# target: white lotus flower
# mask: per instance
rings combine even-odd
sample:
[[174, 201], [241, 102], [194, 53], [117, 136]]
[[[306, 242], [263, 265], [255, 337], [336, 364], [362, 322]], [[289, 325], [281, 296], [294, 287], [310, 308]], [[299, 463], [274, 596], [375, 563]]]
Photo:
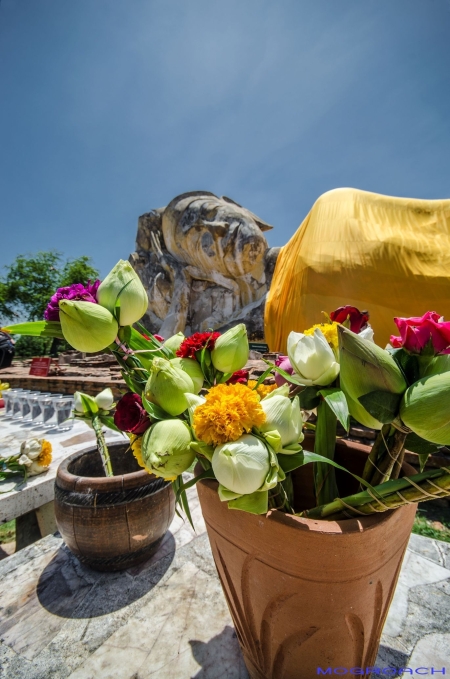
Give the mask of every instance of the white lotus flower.
[[95, 401], [100, 409], [105, 410], [110, 410], [114, 402], [114, 397], [111, 388], [106, 388], [99, 393], [95, 397]]
[[370, 324], [367, 324], [358, 334], [358, 336], [369, 341], [375, 342], [374, 341], [374, 331]]
[[298, 395], [291, 401], [289, 397], [289, 386], [286, 384], [268, 394], [261, 402], [261, 406], [266, 414], [266, 422], [259, 428], [262, 433], [269, 432], [275, 429], [280, 435], [282, 448], [286, 448], [292, 445], [297, 444], [303, 440], [304, 436], [302, 432], [303, 420]]
[[250, 494], [261, 488], [270, 470], [270, 462], [269, 451], [261, 440], [251, 435], [244, 435], [235, 441], [222, 444], [216, 447], [212, 459], [212, 467], [216, 478], [222, 486], [234, 493], [241, 495]]
[[314, 335], [306, 335], [302, 333], [291, 332], [288, 337], [287, 344], [287, 349], [290, 362], [296, 374], [305, 386], [319, 385], [320, 386], [326, 386], [332, 383], [336, 378], [339, 373], [340, 367], [330, 346], [320, 329], [315, 329]]

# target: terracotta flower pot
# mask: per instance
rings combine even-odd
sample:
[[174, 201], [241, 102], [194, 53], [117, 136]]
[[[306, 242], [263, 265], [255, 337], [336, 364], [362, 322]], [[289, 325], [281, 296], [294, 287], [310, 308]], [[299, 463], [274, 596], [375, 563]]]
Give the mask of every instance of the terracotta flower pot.
[[[230, 509], [219, 500], [216, 481], [202, 481], [196, 484], [217, 569], [233, 620], [249, 674], [252, 679], [309, 679], [318, 675], [318, 669], [370, 667], [375, 661], [383, 625], [391, 602], [417, 507], [412, 505], [367, 517], [337, 521], [320, 521], [301, 518], [271, 510], [265, 517]], [[336, 460], [346, 467], [361, 471], [369, 449], [359, 444], [340, 441], [336, 449]], [[312, 466], [308, 465], [295, 473], [294, 482], [297, 511], [312, 505]], [[351, 476], [338, 474], [338, 485], [346, 485], [345, 492], [356, 492]], [[404, 465], [403, 472], [412, 473], [408, 465]], [[311, 448], [312, 441], [308, 439], [304, 448]]]
[[97, 570], [106, 571], [123, 570], [147, 560], [156, 551], [173, 519], [175, 508], [175, 497], [170, 482], [149, 474], [138, 465], [127, 444], [115, 443], [108, 447], [116, 476], [105, 478], [98, 449], [93, 448], [73, 454], [63, 461], [58, 469], [55, 484], [55, 514], [58, 528], [66, 544], [79, 560]]

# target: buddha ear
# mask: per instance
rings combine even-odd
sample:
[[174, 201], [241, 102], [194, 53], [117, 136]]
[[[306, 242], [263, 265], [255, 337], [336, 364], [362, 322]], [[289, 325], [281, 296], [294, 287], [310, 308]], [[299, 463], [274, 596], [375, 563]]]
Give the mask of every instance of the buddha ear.
[[250, 213], [254, 219], [256, 223], [263, 232], [265, 231], [272, 230], [274, 227], [266, 222], [262, 220], [252, 213]]
[[220, 197], [225, 201], [235, 205], [245, 210], [253, 219], [262, 232], [267, 231], [273, 229], [273, 226], [262, 220], [249, 210], [245, 208], [239, 204], [235, 201], [225, 196]]

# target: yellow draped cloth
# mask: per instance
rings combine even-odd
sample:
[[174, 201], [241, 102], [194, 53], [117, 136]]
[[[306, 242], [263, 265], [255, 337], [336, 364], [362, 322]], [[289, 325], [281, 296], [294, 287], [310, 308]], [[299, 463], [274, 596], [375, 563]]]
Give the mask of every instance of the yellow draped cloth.
[[429, 310], [438, 312], [450, 321], [450, 200], [425, 200], [391, 197], [349, 188], [331, 190], [320, 196], [293, 237], [280, 251], [266, 305], [265, 316], [265, 338], [271, 350], [285, 352], [288, 334], [292, 331], [300, 332], [323, 320], [322, 311], [329, 313], [340, 306], [352, 305], [370, 312], [370, 322], [374, 329], [376, 343], [384, 347], [392, 334], [398, 334], [393, 317], [419, 316]]

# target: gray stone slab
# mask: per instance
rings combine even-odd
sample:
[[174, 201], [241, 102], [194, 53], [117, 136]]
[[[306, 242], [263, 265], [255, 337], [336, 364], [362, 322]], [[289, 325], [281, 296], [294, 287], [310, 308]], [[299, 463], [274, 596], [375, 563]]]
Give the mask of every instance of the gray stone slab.
[[[248, 679], [233, 626], [217, 576], [195, 490], [189, 489], [190, 501], [197, 533], [177, 516], [158, 553], [145, 565], [119, 573], [97, 573], [79, 563], [57, 536], [50, 536], [0, 562], [0, 678], [9, 679]], [[396, 594], [385, 626], [376, 667], [434, 667], [441, 670], [449, 655], [450, 641], [450, 545], [412, 535]]]

